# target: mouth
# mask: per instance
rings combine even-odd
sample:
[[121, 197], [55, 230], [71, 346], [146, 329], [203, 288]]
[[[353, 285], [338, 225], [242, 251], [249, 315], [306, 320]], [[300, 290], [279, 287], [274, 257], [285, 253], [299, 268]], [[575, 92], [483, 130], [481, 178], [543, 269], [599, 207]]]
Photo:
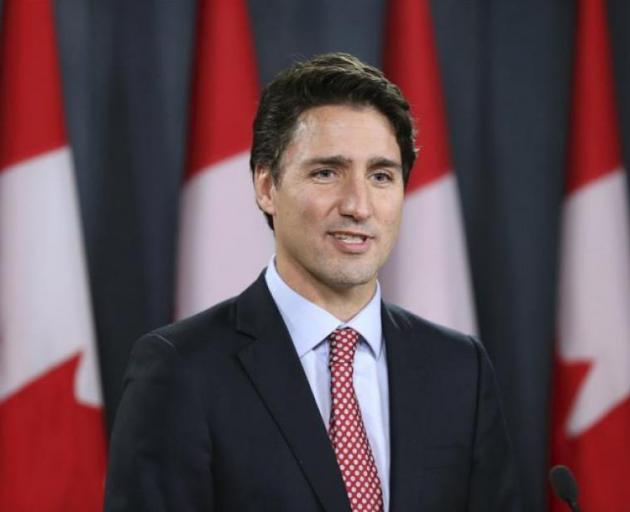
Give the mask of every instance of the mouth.
[[364, 242], [370, 237], [367, 235], [359, 233], [347, 232], [332, 232], [331, 235], [336, 239], [348, 243], [356, 243], [356, 244]]
[[336, 247], [343, 252], [355, 254], [359, 254], [365, 252], [369, 249], [370, 243], [374, 237], [364, 233], [348, 231], [334, 231], [329, 233], [333, 240]]

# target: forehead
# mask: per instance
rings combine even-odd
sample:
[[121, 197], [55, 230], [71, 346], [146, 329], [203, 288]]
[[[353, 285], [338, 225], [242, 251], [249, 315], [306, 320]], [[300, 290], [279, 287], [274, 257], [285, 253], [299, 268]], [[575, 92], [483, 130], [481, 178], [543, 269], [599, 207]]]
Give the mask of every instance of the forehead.
[[305, 110], [299, 117], [282, 159], [284, 163], [297, 163], [301, 160], [315, 156], [341, 155], [352, 160], [359, 160], [383, 157], [400, 162], [400, 151], [394, 130], [388, 118], [372, 106], [342, 105], [324, 105]]

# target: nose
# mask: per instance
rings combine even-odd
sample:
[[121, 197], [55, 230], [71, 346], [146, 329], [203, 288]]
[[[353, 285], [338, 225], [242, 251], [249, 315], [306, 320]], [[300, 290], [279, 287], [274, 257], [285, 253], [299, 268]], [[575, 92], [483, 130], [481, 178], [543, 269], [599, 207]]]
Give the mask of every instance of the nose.
[[369, 218], [372, 213], [372, 209], [369, 185], [364, 176], [352, 176], [345, 180], [341, 190], [341, 195], [339, 203], [339, 211], [342, 216], [347, 217], [351, 217], [356, 221], [363, 221]]

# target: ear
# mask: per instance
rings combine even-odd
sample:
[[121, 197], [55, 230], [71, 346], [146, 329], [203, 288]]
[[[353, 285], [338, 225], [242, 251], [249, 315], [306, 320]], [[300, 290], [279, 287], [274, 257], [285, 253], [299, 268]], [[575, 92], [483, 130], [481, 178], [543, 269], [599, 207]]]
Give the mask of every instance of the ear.
[[256, 165], [254, 173], [254, 185], [257, 205], [261, 210], [269, 215], [273, 216], [275, 212], [274, 196], [275, 186], [269, 166]]

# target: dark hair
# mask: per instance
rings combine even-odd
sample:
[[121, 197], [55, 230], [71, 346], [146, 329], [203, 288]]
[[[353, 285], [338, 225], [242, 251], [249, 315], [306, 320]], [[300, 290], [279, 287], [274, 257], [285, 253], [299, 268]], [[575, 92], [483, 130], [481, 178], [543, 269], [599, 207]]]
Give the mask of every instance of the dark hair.
[[[381, 71], [346, 53], [330, 53], [317, 56], [304, 62], [298, 62], [280, 73], [263, 90], [253, 128], [253, 139], [250, 162], [252, 174], [257, 165], [269, 166], [273, 181], [278, 183], [280, 179], [279, 163], [283, 153], [291, 139], [299, 116], [308, 109], [319, 106], [341, 104], [372, 106], [388, 118], [394, 130], [401, 154], [403, 177], [406, 186], [416, 155], [414, 126], [408, 103], [402, 95], [398, 87], [385, 78]], [[265, 214], [269, 225], [273, 228], [271, 215]]]

